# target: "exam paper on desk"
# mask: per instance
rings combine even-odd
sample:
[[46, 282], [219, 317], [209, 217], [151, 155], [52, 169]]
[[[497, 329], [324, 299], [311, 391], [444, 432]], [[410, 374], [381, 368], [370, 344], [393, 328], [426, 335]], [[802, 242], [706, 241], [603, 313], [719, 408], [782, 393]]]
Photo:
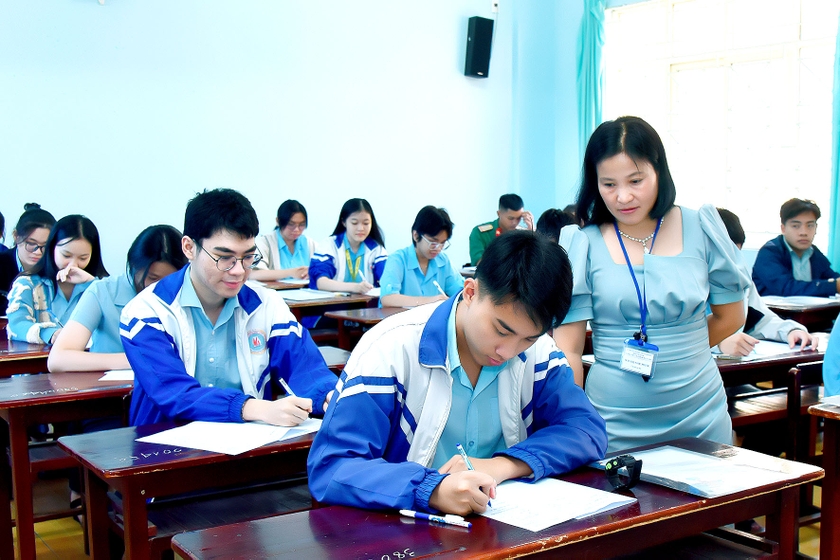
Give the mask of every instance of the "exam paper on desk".
[[111, 370], [104, 372], [104, 375], [98, 381], [134, 381], [134, 373], [132, 369], [123, 369], [121, 370]]
[[289, 439], [317, 431], [320, 427], [322, 420], [311, 418], [294, 427], [275, 426], [259, 422], [232, 423], [197, 421], [138, 439], [141, 442], [191, 448], [232, 455], [237, 455], [273, 442]]
[[290, 290], [283, 290], [280, 294], [284, 300], [295, 301], [305, 301], [321, 299], [329, 299], [346, 293], [333, 292], [318, 290], [314, 290], [306, 288]]
[[534, 483], [507, 481], [497, 486], [496, 497], [492, 499], [492, 506], [481, 515], [501, 522], [535, 532], [572, 519], [577, 519], [626, 505], [638, 501], [635, 499], [552, 478], [546, 478]]

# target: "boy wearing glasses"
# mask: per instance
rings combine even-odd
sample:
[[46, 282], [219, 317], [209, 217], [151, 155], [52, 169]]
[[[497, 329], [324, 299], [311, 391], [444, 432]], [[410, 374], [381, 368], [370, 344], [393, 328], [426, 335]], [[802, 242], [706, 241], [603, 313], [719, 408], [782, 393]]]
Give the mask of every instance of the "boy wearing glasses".
[[603, 457], [607, 444], [605, 424], [574, 379], [570, 366], [547, 332], [561, 323], [571, 305], [572, 270], [564, 249], [536, 232], [518, 231], [503, 235], [490, 244], [476, 272], [459, 294], [439, 304], [426, 305], [389, 317], [365, 334], [349, 359], [308, 458], [309, 488], [317, 501], [367, 508], [437, 511], [462, 515], [485, 510], [497, 484], [512, 478], [531, 477], [535, 480], [563, 473]]
[[403, 306], [410, 307], [443, 300], [458, 293], [463, 288], [463, 278], [452, 266], [444, 251], [448, 248], [453, 228], [452, 222], [446, 210], [432, 206], [426, 206], [419, 211], [411, 228], [413, 245], [399, 250], [389, 255], [380, 282], [381, 289], [380, 306], [384, 307]]
[[[231, 189], [217, 189], [198, 194], [187, 204], [182, 249], [190, 265], [144, 290], [125, 307], [121, 317], [121, 335], [126, 355], [136, 375], [129, 419], [132, 425], [145, 425], [171, 419], [239, 422], [259, 420], [275, 425], [296, 426], [312, 412], [322, 413], [336, 381], [306, 329], [300, 325], [277, 292], [246, 283], [251, 270], [261, 258], [254, 241], [259, 229], [256, 213], [247, 198]], [[273, 382], [283, 378], [297, 395], [272, 401]]]
[[752, 277], [760, 295], [791, 296], [831, 296], [840, 291], [840, 273], [833, 271], [829, 260], [813, 245], [813, 241], [821, 213], [819, 208], [813, 201], [793, 198], [783, 204], [780, 211], [781, 225], [781, 235], [769, 241], [759, 250], [752, 272]]

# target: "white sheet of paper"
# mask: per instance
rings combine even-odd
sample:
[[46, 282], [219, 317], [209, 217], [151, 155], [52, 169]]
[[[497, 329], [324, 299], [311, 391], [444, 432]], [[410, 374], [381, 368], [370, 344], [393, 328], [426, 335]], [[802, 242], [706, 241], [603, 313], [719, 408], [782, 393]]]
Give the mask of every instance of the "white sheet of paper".
[[382, 288], [376, 287], [371, 289], [365, 294], [365, 295], [373, 297], [380, 297], [381, 289]]
[[309, 285], [309, 279], [303, 279], [287, 278], [280, 281], [286, 284], [306, 286], [307, 285]]
[[636, 498], [631, 498], [551, 478], [546, 478], [534, 483], [515, 481], [507, 481], [497, 486], [496, 498], [492, 499], [492, 506], [481, 515], [501, 522], [535, 532], [572, 519], [577, 519], [635, 502]]
[[132, 369], [125, 369], [123, 370], [112, 370], [106, 371], [104, 375], [98, 381], [134, 381], [134, 373]]
[[837, 395], [833, 396], [824, 397], [820, 400], [821, 404], [830, 404], [836, 406], [840, 406], [840, 395]]
[[[716, 497], [734, 493], [797, 477], [799, 473], [784, 472], [779, 465], [785, 465], [773, 459], [760, 463], [761, 455], [745, 453], [741, 460], [736, 456], [725, 459], [694, 452], [671, 446], [664, 446], [653, 450], [634, 452], [632, 456], [643, 461], [641, 479], [702, 497]], [[762, 468], [755, 466], [758, 461]]]
[[318, 430], [322, 420], [310, 418], [298, 426], [292, 428], [288, 427], [274, 426], [258, 422], [232, 423], [197, 421], [138, 439], [141, 442], [191, 448], [232, 455], [237, 455], [273, 442], [300, 436]]
[[282, 290], [280, 293], [284, 300], [297, 301], [302, 301], [322, 299], [328, 299], [340, 294], [336, 292], [306, 289], [299, 289], [297, 290]]
[[762, 296], [762, 301], [768, 306], [775, 306], [779, 307], [792, 306], [797, 306], [816, 307], [833, 305], [837, 305], [837, 298], [831, 297], [801, 296]]

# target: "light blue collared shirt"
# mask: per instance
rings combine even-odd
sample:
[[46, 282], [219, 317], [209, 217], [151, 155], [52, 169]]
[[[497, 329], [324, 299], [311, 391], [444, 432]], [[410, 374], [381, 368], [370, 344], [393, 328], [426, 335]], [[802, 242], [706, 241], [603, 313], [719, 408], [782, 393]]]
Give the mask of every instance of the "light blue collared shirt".
[[792, 271], [794, 280], [812, 282], [812, 273], [810, 263], [810, 259], [814, 251], [813, 246], [804, 251], [801, 257], [796, 253], [783, 236], [782, 239], [790, 254], [792, 265]]
[[457, 453], [456, 444], [461, 442], [468, 456], [482, 458], [490, 458], [495, 453], [507, 449], [502, 431], [498, 400], [498, 376], [507, 363], [495, 367], [483, 366], [474, 389], [462, 366], [457, 348], [455, 320], [458, 303], [452, 306], [447, 326], [447, 349], [450, 371], [453, 378], [452, 403], [446, 425], [437, 446], [432, 468], [438, 469]]
[[124, 352], [120, 335], [120, 314], [125, 305], [136, 295], [134, 287], [129, 281], [126, 274], [118, 276], [113, 276], [95, 280], [82, 295], [70, 318], [86, 327], [92, 334], [91, 352], [100, 353], [120, 353]]
[[[338, 258], [346, 258], [349, 252], [349, 256], [350, 262], [346, 268], [344, 281], [359, 283], [365, 280], [364, 265], [364, 253], [366, 247], [364, 241], [360, 244], [358, 252], [354, 254], [350, 246], [347, 238], [347, 234], [345, 233], [343, 245], [344, 249], [344, 254], [340, 254]], [[356, 276], [351, 275], [350, 266], [351, 263], [356, 272]], [[358, 267], [356, 264], [358, 259]]]
[[236, 357], [236, 339], [234, 311], [239, 305], [237, 296], [227, 299], [215, 325], [211, 324], [196, 293], [190, 277], [190, 270], [187, 269], [179, 299], [181, 305], [191, 313], [194, 325], [197, 352], [195, 377], [203, 387], [216, 387], [243, 390]]
[[289, 251], [288, 247], [279, 230], [276, 230], [280, 260], [280, 269], [286, 269], [295, 268], [303, 266], [309, 267], [310, 261], [309, 246], [307, 238], [303, 235], [299, 236], [295, 241], [294, 246], [294, 255]]
[[463, 287], [463, 279], [460, 274], [454, 270], [447, 256], [442, 253], [429, 261], [425, 276], [421, 270], [414, 245], [390, 253], [386, 263], [380, 283], [382, 296], [393, 294], [399, 294], [413, 296], [432, 296], [441, 294], [433, 283], [437, 281], [447, 296], [456, 295]]

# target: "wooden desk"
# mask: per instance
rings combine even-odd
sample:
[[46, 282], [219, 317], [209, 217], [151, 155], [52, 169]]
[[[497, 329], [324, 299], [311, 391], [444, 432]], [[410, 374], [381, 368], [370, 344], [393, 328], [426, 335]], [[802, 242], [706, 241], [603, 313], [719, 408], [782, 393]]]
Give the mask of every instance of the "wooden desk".
[[715, 361], [721, 374], [725, 386], [734, 386], [746, 384], [753, 384], [764, 381], [782, 381], [789, 369], [803, 363], [823, 360], [826, 345], [821, 338], [819, 350], [797, 350], [772, 356], [751, 360], [724, 359], [716, 358]]
[[409, 308], [401, 307], [390, 307], [376, 308], [371, 308], [328, 311], [323, 315], [338, 320], [338, 344], [340, 348], [350, 351], [352, 351], [355, 345], [352, 340], [352, 333], [353, 327], [346, 324], [346, 321], [354, 322], [364, 326], [372, 326], [377, 324], [387, 317], [406, 311]]
[[4, 378], [21, 373], [38, 373], [47, 372], [47, 362], [50, 346], [46, 345], [30, 344], [17, 341], [11, 341], [4, 338], [0, 340], [0, 378]]
[[147, 498], [180, 494], [203, 489], [246, 484], [277, 479], [305, 471], [307, 458], [314, 434], [272, 444], [235, 456], [155, 444], [137, 442], [135, 439], [174, 427], [173, 422], [141, 427], [132, 427], [60, 438], [59, 445], [80, 462], [84, 470], [91, 559], [108, 558], [108, 529], [109, 525], [107, 492], [110, 486], [120, 492], [124, 507], [124, 521], [125, 559], [148, 559], [150, 555]]
[[[462, 558], [466, 557], [503, 558], [542, 554], [546, 556], [569, 558], [604, 558], [633, 552], [702, 532], [728, 523], [767, 514], [767, 537], [780, 543], [780, 559], [793, 559], [796, 548], [798, 485], [821, 478], [822, 471], [813, 472], [810, 467], [775, 458], [768, 460], [782, 462], [798, 474], [796, 479], [713, 499], [704, 499], [643, 482], [631, 491], [639, 502], [580, 520], [572, 520], [536, 533], [477, 516], [472, 516], [473, 529], [436, 525], [401, 517], [395, 512], [378, 512], [336, 506], [177, 535], [171, 542], [176, 553], [189, 559], [230, 558], [402, 558], [409, 557]], [[688, 438], [668, 443], [707, 454], [749, 456], [744, 450], [693, 438]], [[583, 468], [559, 478], [603, 490], [612, 490], [604, 472], [595, 469]]]
[[825, 477], [822, 484], [822, 494], [820, 528], [820, 558], [827, 559], [840, 558], [840, 407], [828, 404], [820, 404], [809, 408], [810, 414], [824, 419], [823, 446], [823, 467], [825, 471]]
[[[131, 382], [100, 382], [101, 372], [88, 373], [69, 373], [20, 376], [0, 380], [0, 417], [7, 422], [9, 430], [12, 478], [15, 498], [19, 558], [35, 558], [34, 517], [32, 498], [32, 484], [35, 473], [30, 472], [29, 438], [26, 429], [32, 425], [122, 414], [122, 399], [132, 388]], [[0, 511], [0, 558], [13, 558], [10, 509], [4, 506]], [[4, 467], [0, 472], [0, 492], [5, 493], [8, 486], [7, 471]]]
[[329, 346], [319, 346], [318, 348], [326, 363], [329, 369], [338, 375], [340, 375], [350, 355], [350, 352], [346, 350]]
[[[807, 327], [809, 331], [830, 331], [833, 323], [840, 312], [840, 299], [828, 298], [814, 298], [795, 296], [787, 298], [768, 296], [763, 299], [768, 308], [784, 319], [791, 319]], [[813, 299], [813, 303], [808, 301]]]
[[348, 295], [337, 295], [333, 297], [300, 301], [298, 300], [286, 300], [287, 304], [299, 322], [304, 315], [322, 315], [327, 311], [333, 309], [351, 309], [367, 307], [377, 304], [378, 298], [370, 296], [358, 294], [352, 294]]
[[263, 282], [259, 282], [269, 289], [278, 290], [287, 290], [298, 289], [303, 288], [308, 286], [305, 283], [304, 285], [282, 281], [267, 281]]

